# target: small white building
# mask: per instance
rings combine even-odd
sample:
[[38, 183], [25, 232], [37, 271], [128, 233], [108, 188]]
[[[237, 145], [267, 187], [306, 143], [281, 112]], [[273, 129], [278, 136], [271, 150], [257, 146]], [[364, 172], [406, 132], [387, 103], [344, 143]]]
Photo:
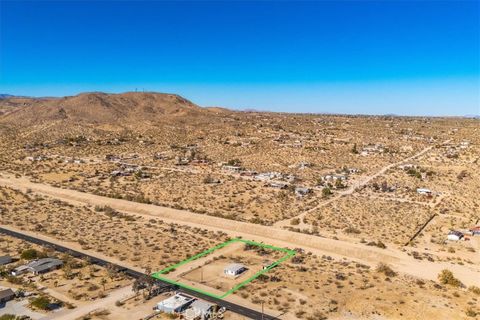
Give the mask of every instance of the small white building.
[[432, 195], [432, 191], [428, 189], [424, 188], [419, 188], [416, 190], [418, 194], [425, 195]]
[[166, 299], [158, 303], [156, 307], [157, 310], [162, 312], [171, 314], [174, 313], [178, 313], [182, 312], [188, 308], [195, 300], [194, 298], [187, 295], [180, 293], [178, 293], [173, 296]]
[[240, 275], [248, 269], [242, 264], [238, 263], [232, 263], [224, 268], [224, 274], [227, 276], [232, 277], [236, 277]]
[[453, 241], [457, 241], [461, 240], [464, 236], [462, 232], [456, 231], [450, 231], [447, 237], [447, 240]]
[[322, 179], [323, 181], [328, 182], [340, 180], [341, 181], [345, 181], [347, 180], [347, 176], [346, 175], [338, 174], [329, 174], [322, 177]]

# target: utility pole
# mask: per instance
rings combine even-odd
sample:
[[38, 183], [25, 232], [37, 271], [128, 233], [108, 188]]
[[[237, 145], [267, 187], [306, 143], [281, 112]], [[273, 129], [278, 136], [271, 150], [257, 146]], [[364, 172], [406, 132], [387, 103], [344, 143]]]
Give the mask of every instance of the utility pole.
[[261, 315], [261, 319], [264, 320], [264, 303], [262, 300], [261, 305], [262, 311]]

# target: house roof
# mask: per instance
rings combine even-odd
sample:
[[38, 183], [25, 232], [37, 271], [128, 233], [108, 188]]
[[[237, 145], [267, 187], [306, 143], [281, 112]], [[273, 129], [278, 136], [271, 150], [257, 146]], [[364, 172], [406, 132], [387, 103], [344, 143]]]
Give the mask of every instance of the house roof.
[[4, 264], [8, 263], [12, 261], [12, 258], [10, 256], [6, 255], [4, 256], [0, 256], [0, 264]]
[[451, 231], [450, 230], [449, 235], [455, 235], [459, 237], [463, 237], [463, 233], [459, 231]]
[[8, 288], [0, 288], [0, 299], [10, 298], [11, 297], [15, 296], [15, 294], [12, 289]]
[[245, 266], [243, 264], [237, 263], [234, 263], [230, 264], [224, 268], [224, 271], [227, 271], [234, 272], [234, 273], [243, 269], [245, 269]]
[[192, 303], [191, 308], [192, 308], [200, 311], [205, 313], [209, 311], [212, 308], [213, 304], [207, 302], [202, 300], [196, 300]]
[[180, 293], [175, 294], [175, 295], [164, 300], [157, 304], [165, 308], [171, 309], [174, 310], [190, 302], [195, 299], [191, 297]]
[[53, 258], [45, 258], [33, 261], [25, 266], [35, 272], [40, 272], [55, 267], [60, 266], [64, 263], [61, 260]]

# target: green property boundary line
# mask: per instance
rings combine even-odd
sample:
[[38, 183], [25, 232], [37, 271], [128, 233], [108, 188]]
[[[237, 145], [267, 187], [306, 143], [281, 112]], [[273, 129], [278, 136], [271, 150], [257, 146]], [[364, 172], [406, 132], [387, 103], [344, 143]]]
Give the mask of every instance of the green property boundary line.
[[[249, 240], [245, 240], [240, 238], [234, 238], [193, 256], [153, 274], [151, 276], [155, 278], [178, 286], [184, 288], [192, 290], [215, 298], [222, 299], [249, 283], [263, 274], [266, 273], [276, 266], [290, 258], [296, 254], [294, 250], [283, 248], [273, 246]], [[249, 278], [236, 285], [225, 293], [220, 295], [215, 294], [190, 286], [177, 281], [172, 280], [162, 276], [177, 268], [194, 260], [201, 258], [234, 242], [241, 242], [252, 245], [274, 250], [284, 252], [285, 256], [274, 262], [266, 268], [259, 271]]]

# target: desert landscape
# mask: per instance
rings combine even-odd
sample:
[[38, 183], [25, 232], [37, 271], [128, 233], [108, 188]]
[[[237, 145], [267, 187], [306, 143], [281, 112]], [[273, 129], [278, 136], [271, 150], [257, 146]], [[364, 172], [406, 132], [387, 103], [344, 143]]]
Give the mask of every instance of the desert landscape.
[[[479, 187], [480, 129], [478, 119], [419, 117], [317, 115], [232, 111], [220, 108], [202, 108], [179, 96], [170, 94], [129, 92], [122, 94], [87, 93], [59, 98], [35, 98], [11, 97], [0, 100], [0, 223], [2, 227], [100, 256], [113, 264], [125, 266], [149, 275], [169, 267], [233, 238], [245, 239], [294, 251], [295, 255], [235, 290], [223, 300], [283, 319], [405, 319], [430, 318], [469, 319], [480, 318], [480, 237], [476, 231], [480, 223], [478, 191]], [[145, 295], [145, 289], [135, 291], [137, 279], [64, 255], [62, 268], [25, 280], [25, 276], [2, 278], [2, 286], [42, 293], [63, 303], [60, 311], [47, 311], [50, 319], [98, 319], [129, 319], [128, 313], [139, 319], [149, 315], [165, 294]], [[258, 273], [267, 261], [275, 261], [282, 256], [275, 252], [259, 252], [238, 243], [169, 272], [165, 276], [198, 289], [206, 289], [219, 296]], [[46, 249], [2, 234], [2, 255], [17, 256], [30, 247], [44, 253]], [[233, 278], [224, 277], [225, 269], [230, 263], [245, 266], [246, 271]], [[228, 309], [222, 316], [226, 319], [243, 319]], [[101, 307], [86, 310], [86, 302], [96, 300]], [[160, 318], [173, 316], [160, 311], [153, 316]], [[20, 263], [4, 266], [6, 274]], [[50, 249], [45, 256], [55, 255]]]

